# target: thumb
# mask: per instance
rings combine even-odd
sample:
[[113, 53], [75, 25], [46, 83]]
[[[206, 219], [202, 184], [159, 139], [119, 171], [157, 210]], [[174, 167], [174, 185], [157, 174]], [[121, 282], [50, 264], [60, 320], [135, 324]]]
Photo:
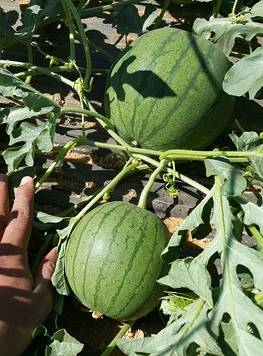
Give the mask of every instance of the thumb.
[[56, 248], [53, 248], [43, 259], [40, 264], [38, 268], [36, 273], [35, 278], [34, 290], [40, 288], [40, 287], [45, 289], [50, 286], [50, 281], [54, 272], [57, 258]]
[[50, 282], [55, 269], [56, 262], [57, 258], [56, 248], [53, 248], [44, 258], [40, 264], [35, 276], [34, 283], [33, 292], [35, 295], [37, 304], [39, 305], [39, 321], [46, 319], [51, 310], [52, 306], [53, 296], [51, 284]]

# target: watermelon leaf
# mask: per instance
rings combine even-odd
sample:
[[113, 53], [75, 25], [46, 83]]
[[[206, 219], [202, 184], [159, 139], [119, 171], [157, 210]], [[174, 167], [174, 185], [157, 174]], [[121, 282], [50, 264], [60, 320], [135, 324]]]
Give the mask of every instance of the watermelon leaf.
[[255, 204], [244, 199], [240, 200], [239, 201], [239, 202], [244, 214], [244, 223], [249, 226], [252, 225], [256, 225], [259, 229], [262, 235], [263, 235], [263, 206], [261, 205], [262, 206], [255, 205]]
[[35, 32], [38, 26], [46, 16], [52, 17], [56, 16], [59, 12], [60, 6], [60, 0], [50, 0], [46, 1], [38, 0], [30, 1], [30, 4], [26, 8], [21, 11], [20, 26], [15, 26], [18, 19], [18, 13], [14, 11], [5, 12], [1, 7], [0, 10], [0, 47], [5, 48], [11, 47], [17, 44], [17, 42], [26, 43], [30, 43]]
[[73, 337], [64, 329], [60, 329], [53, 334], [52, 338], [52, 342], [46, 347], [45, 354], [47, 356], [51, 356], [66, 355], [75, 356], [79, 354], [82, 350], [84, 346], [85, 345], [81, 343]]
[[262, 140], [257, 133], [253, 131], [248, 131], [250, 132], [244, 132], [239, 136], [237, 136], [234, 132], [229, 135], [232, 141], [235, 145], [238, 150], [245, 151], [252, 149], [258, 146], [262, 143]]
[[[253, 149], [258, 151], [261, 152], [263, 151], [263, 145], [262, 138], [256, 133], [252, 131], [253, 132], [245, 132], [239, 137], [233, 133], [229, 136], [240, 151], [245, 151]], [[253, 171], [253, 175], [262, 180], [263, 178], [263, 158], [261, 157], [249, 157], [248, 159], [250, 163], [251, 167]]]
[[[206, 198], [191, 212], [172, 239], [163, 255], [166, 259], [169, 249], [180, 246], [183, 242], [183, 237], [187, 229], [193, 231], [197, 226], [207, 222], [206, 215], [210, 211], [209, 222], [215, 231], [215, 235], [208, 248], [204, 249], [197, 257], [188, 257], [178, 260], [175, 255], [170, 254], [171, 270], [158, 281], [174, 288], [183, 288], [198, 295], [199, 299], [188, 305], [184, 303], [182, 310], [176, 310], [171, 323], [155, 336], [132, 341], [122, 340], [118, 343], [121, 350], [129, 354], [164, 355], [178, 355], [191, 354], [190, 350], [195, 350], [194, 354], [204, 352], [218, 355], [233, 354], [252, 356], [261, 352], [263, 345], [263, 312], [255, 298], [260, 299], [263, 288], [263, 279], [261, 271], [263, 267], [263, 253], [246, 245], [241, 242], [244, 224], [257, 226], [262, 234], [263, 208], [245, 200], [242, 196], [244, 188], [244, 181], [240, 170], [233, 167], [226, 161], [212, 159], [206, 161], [207, 175], [215, 175], [215, 184]], [[220, 258], [220, 266], [217, 262], [217, 282], [214, 276], [212, 286], [209, 268], [216, 258]], [[248, 134], [244, 134], [240, 144], [247, 145], [249, 141]], [[252, 143], [259, 138], [253, 133], [250, 138]], [[213, 199], [213, 209], [207, 204]], [[234, 189], [230, 185], [237, 185]]]
[[142, 354], [147, 355], [156, 356], [160, 355], [165, 356], [170, 356], [172, 355], [179, 356], [188, 354], [189, 346], [193, 344], [197, 345], [198, 354], [202, 352], [215, 355], [223, 355], [222, 351], [212, 336], [208, 331], [206, 326], [208, 321], [207, 314], [209, 307], [203, 299], [199, 299], [194, 302], [185, 308], [175, 321], [170, 324], [156, 335], [151, 337], [147, 337], [140, 339], [136, 339], [131, 341], [122, 339], [117, 343], [120, 349], [127, 354], [132, 355], [138, 355]]
[[216, 17], [211, 16], [209, 20], [202, 18], [197, 18], [193, 25], [193, 31], [198, 35], [211, 40], [221, 47], [224, 53], [228, 56], [233, 48], [234, 47], [236, 38], [243, 38], [248, 41], [249, 41], [257, 35], [263, 34], [263, 24], [258, 22], [252, 21], [248, 16], [245, 18], [243, 23], [232, 23], [230, 18]]
[[188, 288], [206, 301], [209, 307], [213, 306], [212, 294], [210, 289], [211, 283], [211, 278], [204, 264], [200, 263], [198, 259], [195, 259], [191, 257], [188, 257], [183, 260], [176, 260], [172, 265], [168, 275], [158, 280], [159, 283], [166, 285], [172, 288]]
[[37, 213], [37, 217], [39, 221], [45, 224], [57, 224], [61, 222], [66, 221], [71, 218], [67, 217], [64, 217], [52, 215], [41, 211], [38, 211]]
[[135, 33], [140, 35], [146, 31], [154, 22], [159, 15], [160, 10], [156, 10], [156, 6], [147, 3], [144, 7], [144, 14], [140, 15], [137, 7], [133, 5], [129, 5], [124, 7], [120, 9], [116, 15], [112, 19], [112, 15], [109, 20], [112, 25], [116, 29], [119, 34]]
[[61, 230], [57, 230], [57, 233], [59, 237], [59, 241], [57, 249], [57, 260], [55, 270], [52, 277], [52, 283], [55, 287], [58, 293], [62, 294], [63, 295], [69, 295], [70, 293], [70, 289], [66, 278], [65, 271], [65, 255], [67, 242], [72, 230], [75, 224], [74, 219], [73, 217], [65, 228]]
[[[221, 194], [220, 180], [217, 184], [217, 190], [214, 199], [215, 212], [214, 210], [213, 222], [216, 226], [217, 232], [214, 243], [217, 244], [217, 249], [220, 253], [221, 257], [222, 273], [222, 280], [219, 291], [217, 300], [214, 307], [209, 313], [210, 325], [212, 331], [215, 335], [219, 336], [221, 326], [220, 326], [226, 315], [231, 319], [236, 340], [238, 347], [238, 354], [243, 355], [254, 355], [256, 349], [258, 353], [262, 350], [263, 342], [248, 328], [249, 324], [253, 324], [259, 334], [259, 338], [263, 336], [263, 311], [255, 305], [252, 301], [243, 291], [240, 284], [237, 271], [239, 266], [243, 266], [247, 268], [254, 277], [254, 286], [260, 290], [263, 288], [263, 278], [260, 272], [263, 266], [263, 258], [262, 254], [249, 247], [242, 244], [237, 240], [233, 230], [233, 224], [236, 217], [233, 216], [228, 198]], [[253, 342], [255, 349], [253, 350], [249, 347]], [[246, 340], [250, 340], [249, 344]]]
[[247, 185], [247, 181], [243, 176], [243, 172], [233, 166], [225, 160], [221, 159], [206, 159], [205, 162], [206, 171], [208, 176], [216, 175], [221, 177], [223, 183], [222, 190], [222, 194], [228, 196], [240, 196], [245, 189]]
[[223, 87], [224, 91], [231, 95], [240, 96], [244, 95], [247, 92], [249, 92], [249, 98], [252, 100], [263, 85], [263, 48], [259, 47], [253, 52], [249, 55], [246, 56], [236, 63], [233, 66], [227, 73], [224, 79], [223, 83]]
[[210, 203], [213, 193], [213, 188], [200, 203], [196, 207], [188, 216], [184, 221], [176, 233], [173, 234], [167, 246], [163, 252], [162, 257], [165, 262], [169, 263], [179, 257], [180, 250], [180, 246], [188, 230], [192, 231], [202, 224], [206, 223], [204, 217], [208, 215], [209, 217], [211, 212], [211, 207]]
[[258, 2], [251, 8], [251, 13], [252, 17], [263, 17], [263, 0], [262, 0]]
[[[34, 162], [34, 157], [36, 150], [43, 152], [48, 152], [52, 150], [56, 124], [60, 111], [59, 106], [29, 85], [18, 79], [10, 72], [4, 68], [0, 68], [0, 94], [8, 98], [13, 98], [16, 102], [18, 98], [20, 106], [7, 107], [0, 109], [0, 125], [5, 124], [7, 133], [10, 139], [9, 146], [2, 154], [5, 161], [8, 166], [8, 172], [13, 172], [24, 162], [26, 166], [33, 166]], [[32, 122], [32, 119], [43, 115], [46, 116], [46, 120]], [[25, 120], [31, 119], [30, 122]]]

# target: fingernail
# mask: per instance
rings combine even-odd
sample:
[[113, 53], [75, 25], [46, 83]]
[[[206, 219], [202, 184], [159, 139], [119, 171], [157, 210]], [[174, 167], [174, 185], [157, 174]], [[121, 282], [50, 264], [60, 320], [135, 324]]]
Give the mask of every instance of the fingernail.
[[20, 183], [20, 187], [21, 186], [28, 183], [32, 181], [32, 178], [30, 176], [26, 176], [24, 177], [23, 177]]
[[0, 182], [3, 182], [7, 180], [6, 176], [4, 174], [0, 173]]

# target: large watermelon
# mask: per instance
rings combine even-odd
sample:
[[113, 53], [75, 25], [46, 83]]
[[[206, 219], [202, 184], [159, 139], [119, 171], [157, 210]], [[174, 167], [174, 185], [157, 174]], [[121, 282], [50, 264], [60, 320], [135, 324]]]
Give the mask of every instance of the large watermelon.
[[223, 53], [217, 46], [202, 38], [183, 30], [168, 28], [163, 28], [148, 32], [135, 41], [131, 47], [114, 65], [109, 76], [105, 99], [105, 108], [107, 114], [113, 122], [119, 134], [129, 142], [135, 141], [139, 146], [152, 149], [163, 150], [175, 148], [190, 148], [197, 149], [205, 147], [213, 141], [224, 128], [232, 112], [233, 98], [222, 91], [222, 81], [230, 66], [229, 62]]
[[111, 202], [96, 208], [87, 214], [77, 225], [70, 236], [65, 255], [65, 272], [71, 289], [81, 302], [92, 310], [118, 320], [131, 320], [141, 317], [153, 309], [158, 302], [163, 288], [156, 281], [160, 276], [163, 266], [160, 256], [168, 240], [166, 227], [156, 215], [127, 202]]

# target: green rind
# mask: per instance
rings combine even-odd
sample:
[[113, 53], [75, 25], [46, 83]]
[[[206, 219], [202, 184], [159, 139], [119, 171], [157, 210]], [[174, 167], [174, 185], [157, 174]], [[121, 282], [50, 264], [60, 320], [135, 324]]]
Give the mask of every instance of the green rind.
[[162, 287], [156, 283], [162, 272], [163, 266], [160, 256], [165, 247], [168, 240], [167, 229], [161, 220], [153, 213], [126, 202], [112, 202], [96, 208], [87, 214], [77, 225], [72, 233], [67, 246], [65, 258], [65, 271], [71, 289], [81, 302], [91, 309], [117, 320], [126, 320], [137, 319], [152, 310], [158, 302], [162, 292]]
[[160, 150], [165, 150], [173, 148], [191, 148], [198, 149], [204, 147], [212, 142], [224, 128], [231, 114], [233, 105], [233, 98], [223, 92], [222, 83], [225, 74], [230, 67], [228, 60], [220, 49], [210, 42], [183, 30], [168, 28], [163, 28], [146, 33], [133, 43], [132, 48], [123, 55], [113, 67], [109, 76], [105, 99], [105, 107], [107, 114], [113, 122], [119, 134], [129, 142], [136, 141], [140, 146]]

